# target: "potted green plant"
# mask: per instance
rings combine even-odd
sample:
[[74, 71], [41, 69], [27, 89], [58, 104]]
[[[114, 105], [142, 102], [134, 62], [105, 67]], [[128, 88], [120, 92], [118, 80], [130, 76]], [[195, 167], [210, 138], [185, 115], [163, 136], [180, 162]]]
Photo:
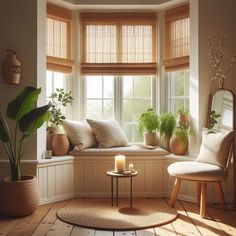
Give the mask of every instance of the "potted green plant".
[[24, 143], [31, 135], [35, 130], [41, 127], [47, 118], [48, 109], [50, 108], [50, 104], [41, 107], [35, 108], [34, 107], [41, 92], [41, 88], [38, 89], [33, 87], [25, 87], [23, 90], [15, 99], [8, 103], [6, 115], [15, 122], [14, 130], [11, 134], [6, 121], [1, 112], [0, 115], [0, 138], [9, 160], [11, 176], [3, 179], [1, 183], [1, 209], [3, 214], [11, 216], [22, 216], [31, 214], [36, 208], [38, 204], [38, 187], [36, 177], [32, 176], [21, 176], [21, 161], [23, 156], [22, 147]]
[[159, 121], [160, 119], [159, 127], [159, 131], [160, 141], [159, 145], [164, 148], [164, 149], [169, 150], [169, 142], [173, 132], [176, 126], [176, 118], [173, 114], [169, 113], [162, 113], [160, 116]]
[[189, 140], [189, 136], [190, 134], [189, 129], [187, 129], [183, 127], [176, 127], [174, 130], [172, 135], [170, 139], [170, 149], [173, 154], [178, 155], [184, 155], [186, 154], [188, 150]]
[[190, 118], [189, 109], [179, 109], [177, 112], [177, 126], [183, 127], [187, 129], [189, 128], [190, 124]]
[[159, 127], [159, 120], [158, 116], [150, 106], [145, 112], [141, 114], [138, 120], [139, 129], [141, 134], [143, 134], [144, 138], [144, 145], [156, 146], [157, 144], [157, 140], [156, 131]]
[[[47, 150], [53, 150], [53, 154], [56, 155], [64, 155], [68, 152], [69, 143], [66, 137], [62, 132], [60, 128], [66, 118], [62, 110], [64, 108], [69, 104], [72, 104], [73, 100], [74, 100], [71, 94], [71, 91], [67, 92], [62, 88], [61, 89], [57, 88], [55, 92], [54, 92], [49, 96], [49, 100], [50, 100], [52, 105], [50, 109], [49, 110], [49, 114], [47, 122]], [[53, 139], [54, 141], [54, 151], [53, 148]], [[55, 137], [56, 135], [55, 140], [54, 139], [54, 135]]]

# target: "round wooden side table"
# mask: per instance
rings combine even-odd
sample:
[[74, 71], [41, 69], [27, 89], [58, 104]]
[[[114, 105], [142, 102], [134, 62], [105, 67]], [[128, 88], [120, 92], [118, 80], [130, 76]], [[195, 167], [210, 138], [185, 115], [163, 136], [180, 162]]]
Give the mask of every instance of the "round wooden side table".
[[137, 176], [138, 174], [138, 172], [136, 171], [132, 171], [134, 172], [127, 171], [120, 173], [118, 173], [113, 170], [110, 170], [106, 172], [107, 175], [111, 177], [111, 202], [113, 207], [114, 201], [114, 195], [113, 186], [114, 188], [113, 179], [117, 180], [116, 181], [116, 206], [118, 206], [118, 179], [121, 178], [130, 178], [130, 208], [132, 208], [132, 194], [133, 196], [132, 187], [132, 181], [133, 177]]

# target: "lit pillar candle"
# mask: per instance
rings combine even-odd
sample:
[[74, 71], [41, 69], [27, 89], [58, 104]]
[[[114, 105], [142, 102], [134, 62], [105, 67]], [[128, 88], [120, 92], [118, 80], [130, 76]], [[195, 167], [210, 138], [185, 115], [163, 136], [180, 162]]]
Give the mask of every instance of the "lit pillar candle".
[[133, 171], [134, 170], [133, 165], [133, 163], [130, 163], [129, 166], [129, 171]]
[[116, 155], [115, 158], [115, 171], [118, 172], [118, 173], [126, 171], [125, 170], [125, 156], [123, 155]]

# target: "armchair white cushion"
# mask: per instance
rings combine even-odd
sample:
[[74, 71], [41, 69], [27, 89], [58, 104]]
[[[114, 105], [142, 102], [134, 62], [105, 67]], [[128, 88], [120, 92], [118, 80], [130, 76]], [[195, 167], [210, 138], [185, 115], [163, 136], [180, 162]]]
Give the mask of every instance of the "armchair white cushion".
[[172, 164], [168, 167], [168, 171], [170, 175], [175, 177], [187, 180], [202, 181], [210, 181], [208, 182], [215, 181], [219, 181], [225, 178], [227, 174], [225, 170], [222, 168], [218, 166], [210, 164], [197, 162], [195, 161], [187, 161], [183, 162], [177, 162], [173, 164]]

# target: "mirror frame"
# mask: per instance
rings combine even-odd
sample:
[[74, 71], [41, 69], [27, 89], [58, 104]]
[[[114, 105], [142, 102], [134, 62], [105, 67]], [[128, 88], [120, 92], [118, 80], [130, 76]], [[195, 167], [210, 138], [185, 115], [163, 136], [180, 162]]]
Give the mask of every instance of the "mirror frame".
[[[235, 130], [236, 126], [235, 118], [235, 95], [233, 91], [229, 89], [226, 89], [222, 87], [222, 88], [217, 89], [211, 92], [210, 91], [208, 105], [207, 123], [207, 127], [209, 127], [210, 120], [210, 116], [212, 104], [213, 97], [217, 92], [222, 91], [227, 91], [231, 93], [233, 97], [233, 125], [232, 130]], [[233, 193], [234, 209], [236, 209], [236, 163], [235, 146], [236, 145], [235, 142], [236, 138], [234, 138], [234, 140], [232, 148], [232, 152], [233, 158], [232, 156], [233, 162]]]
[[217, 92], [221, 91], [225, 90], [223, 91], [227, 91], [231, 93], [233, 97], [233, 125], [232, 130], [235, 130], [235, 125], [236, 127], [235, 120], [235, 95], [233, 91], [228, 89], [222, 88], [218, 89], [217, 89], [210, 93], [209, 96], [208, 108], [207, 121], [207, 127], [209, 127], [210, 120], [210, 116], [212, 104], [212, 101], [213, 97]]

